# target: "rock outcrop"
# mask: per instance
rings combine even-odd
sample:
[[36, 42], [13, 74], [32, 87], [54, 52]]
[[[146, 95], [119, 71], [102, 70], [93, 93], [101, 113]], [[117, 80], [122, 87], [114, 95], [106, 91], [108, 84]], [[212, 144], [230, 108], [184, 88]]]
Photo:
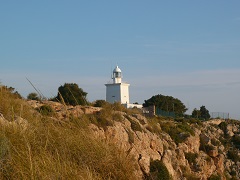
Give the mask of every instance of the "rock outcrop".
[[[238, 164], [227, 158], [227, 151], [218, 139], [224, 134], [221, 129], [218, 128], [216, 124], [209, 123], [203, 124], [202, 129], [195, 128], [193, 125], [189, 124], [194, 131], [194, 136], [190, 136], [180, 143], [176, 143], [168, 134], [161, 130], [158, 134], [150, 132], [147, 127], [148, 122], [146, 118], [140, 115], [125, 115], [122, 116], [122, 122], [115, 122], [113, 126], [109, 126], [104, 130], [92, 124], [89, 126], [93, 133], [98, 134], [99, 137], [112, 141], [129, 154], [133, 156], [136, 162], [138, 161], [139, 166], [136, 170], [137, 178], [142, 179], [143, 177], [147, 178], [151, 175], [150, 168], [151, 161], [159, 160], [163, 162], [172, 178], [173, 179], [190, 179], [194, 178], [206, 180], [212, 176], [217, 176], [222, 178], [220, 179], [226, 179], [226, 173], [230, 178], [234, 171], [235, 175], [238, 179], [240, 170]], [[131, 127], [131, 121], [135, 121], [141, 126], [142, 130], [140, 131], [134, 131]], [[188, 159], [187, 160], [186, 153], [196, 154], [195, 160]], [[217, 146], [216, 143], [220, 143]], [[232, 165], [225, 165], [230, 164]]]
[[[240, 153], [239, 149], [240, 143], [238, 136], [240, 133], [238, 121], [232, 121], [226, 122], [223, 120], [214, 120], [197, 123], [186, 120], [186, 122], [179, 122], [169, 119], [160, 119], [156, 118], [158, 122], [154, 124], [151, 120], [140, 114], [132, 114], [121, 112], [114, 112], [116, 116], [121, 116], [114, 121], [114, 115], [109, 117], [111, 122], [103, 127], [98, 124], [90, 123], [89, 128], [95, 136], [115, 144], [120, 148], [125, 151], [127, 155], [132, 156], [134, 161], [138, 162], [138, 166], [135, 170], [136, 179], [152, 179], [151, 163], [155, 161], [161, 161], [167, 169], [169, 174], [173, 180], [186, 179], [197, 179], [206, 180], [212, 177], [217, 177], [223, 179], [232, 179], [230, 178], [240, 179], [240, 162], [234, 158], [240, 158]], [[70, 114], [77, 117], [81, 120], [81, 117], [85, 114], [98, 114], [102, 108], [75, 106], [63, 106], [62, 104], [54, 102], [48, 102], [38, 103], [31, 100], [30, 104], [36, 108], [46, 104], [51, 106], [56, 112], [58, 118], [64, 120]], [[174, 125], [170, 128], [183, 128], [175, 134], [164, 131], [164, 123], [170, 121]], [[220, 124], [227, 123], [226, 127]], [[191, 129], [191, 134], [187, 131]]]

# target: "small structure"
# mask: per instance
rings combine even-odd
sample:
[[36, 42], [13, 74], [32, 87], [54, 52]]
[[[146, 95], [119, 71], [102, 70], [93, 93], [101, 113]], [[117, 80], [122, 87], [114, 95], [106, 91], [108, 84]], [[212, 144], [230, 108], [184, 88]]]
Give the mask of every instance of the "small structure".
[[106, 101], [110, 103], [119, 102], [128, 108], [134, 108], [132, 107], [142, 108], [142, 105], [134, 104], [130, 104], [129, 97], [129, 88], [130, 84], [122, 82], [122, 72], [121, 70], [117, 65], [113, 71], [112, 77], [113, 81], [112, 83], [105, 84], [106, 88]]

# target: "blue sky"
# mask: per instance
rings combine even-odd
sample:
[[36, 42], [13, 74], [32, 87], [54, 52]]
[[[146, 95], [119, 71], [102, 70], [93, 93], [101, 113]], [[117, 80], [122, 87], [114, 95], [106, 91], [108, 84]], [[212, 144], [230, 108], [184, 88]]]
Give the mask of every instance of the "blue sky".
[[72, 1], [55, 0], [29, 1], [25, 0], [19, 1], [0, 1], [0, 82], [5, 85], [14, 87], [25, 97], [34, 90], [28, 82], [26, 76], [46, 97], [54, 97], [57, 93], [57, 88], [67, 82], [75, 82], [88, 93], [88, 100], [105, 99], [105, 85], [110, 79], [111, 71], [117, 63], [122, 70], [125, 81], [131, 84], [130, 89], [130, 101], [142, 103], [153, 95], [160, 94], [172, 96], [178, 98], [189, 108], [189, 113], [194, 108], [198, 108], [203, 105], [211, 112], [229, 112], [231, 117], [240, 119], [240, 10], [240, 1], [236, 0], [228, 1], [224, 0], [198, 1], [182, 0], [164, 1], [128, 0], [114, 1], [108, 0], [94, 1], [70, 0]]

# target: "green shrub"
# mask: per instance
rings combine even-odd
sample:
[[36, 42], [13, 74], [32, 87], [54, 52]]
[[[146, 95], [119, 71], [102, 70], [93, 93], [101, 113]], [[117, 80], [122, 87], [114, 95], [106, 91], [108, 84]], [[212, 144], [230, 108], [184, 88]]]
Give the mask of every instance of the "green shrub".
[[106, 127], [109, 126], [113, 126], [114, 122], [113, 124], [113, 121], [103, 118], [97, 118], [97, 124], [100, 128], [101, 127], [106, 130]]
[[107, 101], [103, 100], [96, 100], [94, 104], [94, 107], [103, 107], [107, 105], [109, 103]]
[[207, 179], [209, 180], [221, 180], [222, 179], [220, 175], [218, 174], [216, 175], [214, 174], [210, 176], [211, 177]]
[[231, 176], [236, 176], [237, 174], [235, 170], [232, 170], [230, 173]]
[[235, 135], [232, 137], [232, 141], [236, 148], [240, 149], [240, 135]]
[[55, 101], [62, 102], [63, 104], [74, 105], [72, 106], [81, 105], [88, 105], [88, 103], [86, 99], [88, 93], [83, 91], [83, 89], [79, 87], [76, 83], [65, 83], [64, 85], [59, 87], [58, 90], [58, 94], [55, 98], [51, 99]]
[[194, 136], [195, 134], [193, 130], [190, 125], [189, 125], [186, 123], [182, 123], [178, 125], [178, 128], [180, 128], [182, 132], [186, 132], [189, 133]]
[[204, 144], [201, 140], [200, 142], [200, 150], [205, 151], [203, 152], [208, 153], [210, 151], [215, 149], [215, 147], [214, 146], [209, 144]]
[[111, 105], [111, 109], [114, 111], [127, 112], [127, 108], [123, 106], [120, 102], [116, 102], [112, 104], [109, 105]]
[[192, 118], [188, 120], [189, 123], [194, 124], [202, 125], [203, 124], [201, 120], [193, 118]]
[[42, 99], [37, 95], [39, 94], [32, 92], [34, 93], [30, 93], [27, 97], [28, 100], [37, 100], [38, 101]]
[[150, 175], [148, 179], [151, 180], [170, 180], [171, 178], [170, 174], [169, 174], [168, 170], [164, 164], [164, 163], [158, 160], [154, 160], [156, 161], [151, 161], [150, 164]]
[[131, 122], [131, 127], [133, 131], [138, 131], [142, 132], [142, 129], [139, 123], [138, 122], [131, 120], [133, 121], [129, 121]]
[[238, 151], [236, 150], [229, 150], [227, 154], [228, 158], [237, 163], [238, 162], [240, 161], [240, 156], [238, 155]]
[[219, 127], [222, 131], [223, 131], [225, 136], [227, 136], [227, 123], [226, 122], [222, 122], [218, 125]]
[[205, 160], [208, 162], [211, 162], [212, 158], [210, 156], [206, 156]]
[[116, 112], [112, 113], [112, 120], [115, 121], [122, 122], [123, 119], [121, 114], [119, 112]]
[[215, 139], [211, 139], [211, 144], [215, 146], [220, 146], [221, 144], [218, 140], [214, 138]]
[[131, 125], [131, 129], [134, 131], [138, 131], [142, 132], [143, 131], [139, 123], [133, 120], [127, 115], [124, 116], [130, 121]]
[[113, 126], [115, 120], [121, 122], [123, 118], [122, 117], [121, 113], [117, 112], [122, 108], [125, 108], [120, 104], [119, 106], [119, 103], [109, 104], [111, 103], [106, 103], [101, 110], [101, 111], [94, 115], [95, 117], [94, 119], [92, 116], [91, 121], [92, 123], [96, 125], [105, 129], [106, 129], [107, 126]]
[[231, 141], [230, 137], [226, 137], [223, 135], [221, 135], [219, 139], [219, 140], [223, 146], [224, 145], [226, 147], [232, 146], [230, 142], [231, 142]]
[[157, 118], [153, 118], [148, 120], [148, 124], [146, 128], [148, 130], [151, 132], [159, 135], [162, 131], [161, 130], [160, 124], [158, 119]]
[[51, 116], [55, 114], [55, 112], [51, 106], [47, 105], [43, 105], [37, 109], [42, 115], [47, 116]]
[[190, 135], [194, 135], [194, 131], [190, 128], [192, 127], [186, 123], [180, 123], [174, 124], [174, 123], [169, 121], [163, 122], [160, 121], [162, 130], [170, 135], [173, 140], [177, 143], [180, 143], [185, 141]]
[[190, 153], [185, 153], [185, 157], [188, 161], [190, 165], [192, 165], [196, 164], [196, 160], [198, 156], [198, 154], [197, 153], [193, 153], [189, 152]]

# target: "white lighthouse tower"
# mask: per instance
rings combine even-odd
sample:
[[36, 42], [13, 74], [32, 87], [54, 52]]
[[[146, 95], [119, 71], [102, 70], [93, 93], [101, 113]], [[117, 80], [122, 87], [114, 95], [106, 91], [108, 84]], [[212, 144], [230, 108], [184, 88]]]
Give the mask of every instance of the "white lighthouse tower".
[[112, 83], [106, 84], [105, 83], [106, 89], [106, 101], [112, 103], [116, 102], [120, 102], [122, 104], [129, 104], [129, 88], [130, 84], [124, 83], [122, 81], [122, 73], [119, 67], [117, 65], [116, 67], [113, 71], [112, 77], [113, 81]]

